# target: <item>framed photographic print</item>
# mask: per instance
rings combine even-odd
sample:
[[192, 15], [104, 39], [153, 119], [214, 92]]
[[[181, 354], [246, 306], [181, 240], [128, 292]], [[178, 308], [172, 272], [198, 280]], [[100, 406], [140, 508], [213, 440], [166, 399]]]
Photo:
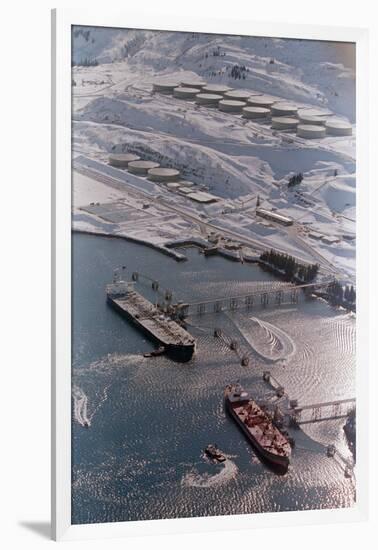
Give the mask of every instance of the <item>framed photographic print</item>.
[[366, 31], [354, 29], [186, 19], [91, 11], [90, 15], [75, 10], [53, 12], [53, 537], [67, 539], [192, 530], [223, 529], [356, 520], [367, 515], [367, 433], [360, 429], [367, 414], [367, 203]]

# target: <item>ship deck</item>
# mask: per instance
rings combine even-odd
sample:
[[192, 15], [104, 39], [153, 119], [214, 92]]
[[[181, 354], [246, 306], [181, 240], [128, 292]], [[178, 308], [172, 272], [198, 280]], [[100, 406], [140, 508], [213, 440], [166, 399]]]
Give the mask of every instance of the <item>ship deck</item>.
[[290, 455], [291, 451], [290, 445], [285, 437], [264, 414], [258, 406], [250, 402], [250, 405], [241, 404], [239, 405], [235, 403], [231, 405], [235, 413], [256, 442], [265, 450], [270, 453], [275, 454], [282, 457]]
[[166, 318], [157, 310], [153, 304], [135, 291], [131, 291], [126, 294], [121, 296], [114, 296], [108, 294], [109, 298], [121, 309], [152, 334], [165, 345], [175, 345], [182, 346], [189, 345], [194, 345], [194, 340], [192, 336], [176, 322]]

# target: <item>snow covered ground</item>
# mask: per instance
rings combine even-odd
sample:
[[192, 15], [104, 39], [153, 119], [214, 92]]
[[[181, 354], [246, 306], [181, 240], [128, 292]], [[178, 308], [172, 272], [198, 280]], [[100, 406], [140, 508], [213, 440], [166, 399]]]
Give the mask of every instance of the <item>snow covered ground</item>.
[[[74, 160], [73, 197], [73, 227], [77, 229], [129, 236], [165, 248], [166, 242], [194, 237], [207, 240], [211, 233], [238, 241], [252, 253], [268, 247], [278, 248], [305, 260], [318, 262], [324, 270], [348, 282], [355, 280], [355, 80], [352, 46], [321, 42], [111, 29], [75, 27], [73, 31], [73, 156]], [[311, 113], [320, 113], [353, 123], [353, 136], [306, 140], [290, 133], [272, 130], [268, 120], [259, 122], [152, 91], [152, 83], [158, 78], [180, 81], [198, 76], [210, 83], [221, 83], [236, 89], [249, 89], [292, 102]], [[215, 195], [219, 201], [210, 205], [200, 205], [163, 185], [153, 184], [142, 177], [132, 176], [125, 170], [111, 169], [107, 163], [109, 152], [134, 152], [143, 158], [180, 170], [182, 178]], [[256, 216], [257, 195], [262, 207], [276, 210], [295, 219], [294, 225], [288, 228], [261, 219]], [[287, 185], [289, 176], [302, 171], [304, 178], [301, 184], [289, 189]], [[233, 78], [235, 65], [240, 78]]]

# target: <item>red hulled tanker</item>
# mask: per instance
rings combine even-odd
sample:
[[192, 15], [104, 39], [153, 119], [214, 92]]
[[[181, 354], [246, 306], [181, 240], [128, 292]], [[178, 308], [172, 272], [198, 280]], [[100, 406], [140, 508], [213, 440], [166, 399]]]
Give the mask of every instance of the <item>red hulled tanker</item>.
[[291, 451], [291, 446], [288, 440], [274, 424], [270, 417], [256, 402], [252, 400], [247, 392], [242, 389], [240, 385], [228, 385], [225, 390], [225, 405], [227, 410], [246, 436], [258, 453], [269, 465], [278, 469], [282, 472], [286, 472], [289, 466]]

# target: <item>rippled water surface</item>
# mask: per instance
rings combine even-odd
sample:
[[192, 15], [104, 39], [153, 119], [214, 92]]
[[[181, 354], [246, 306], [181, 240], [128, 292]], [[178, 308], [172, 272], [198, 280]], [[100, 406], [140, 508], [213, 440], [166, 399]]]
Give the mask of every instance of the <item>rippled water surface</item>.
[[[352, 506], [355, 498], [354, 479], [345, 478], [341, 460], [326, 458], [325, 445], [334, 442], [345, 458], [350, 456], [343, 434], [342, 420], [313, 423], [296, 432], [296, 443], [288, 473], [279, 477], [261, 464], [235, 424], [224, 414], [222, 396], [225, 384], [239, 379], [258, 399], [272, 399], [272, 391], [262, 380], [262, 370], [269, 369], [285, 387], [288, 394], [303, 404], [354, 397], [355, 316], [334, 309], [320, 301], [301, 301], [296, 305], [193, 317], [189, 329], [197, 340], [197, 353], [189, 363], [179, 365], [165, 357], [143, 358], [142, 353], [154, 348], [146, 338], [105, 304], [105, 285], [111, 280], [114, 266], [126, 265], [129, 271], [138, 270], [158, 279], [162, 286], [172, 289], [178, 299], [187, 300], [248, 292], [261, 281], [274, 281], [272, 277], [255, 266], [237, 264], [218, 257], [206, 258], [195, 249], [187, 249], [188, 262], [179, 263], [149, 248], [116, 239], [73, 235], [73, 477], [72, 522], [85, 523], [327, 508]], [[246, 368], [221, 340], [213, 337], [214, 326], [221, 327], [228, 336], [239, 340], [252, 359]], [[204, 446], [214, 442], [226, 453], [227, 459], [224, 465], [212, 465], [203, 454]], [[139, 283], [139, 290], [151, 299], [155, 296], [146, 283]]]

